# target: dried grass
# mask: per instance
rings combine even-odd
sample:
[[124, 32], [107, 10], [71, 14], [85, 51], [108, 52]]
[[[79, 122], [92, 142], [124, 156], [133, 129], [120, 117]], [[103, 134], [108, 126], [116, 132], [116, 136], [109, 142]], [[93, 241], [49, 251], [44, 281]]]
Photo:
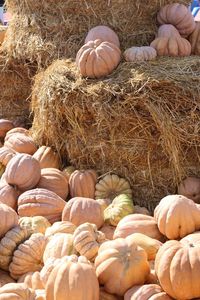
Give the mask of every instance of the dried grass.
[[[144, 1], [138, 0], [68, 0], [6, 0], [6, 5], [13, 15], [13, 18], [8, 29], [7, 36], [3, 47], [8, 56], [21, 60], [36, 62], [40, 66], [47, 66], [54, 60], [60, 58], [73, 58], [82, 44], [89, 29], [97, 25], [108, 25], [116, 31], [121, 41], [122, 49], [135, 45], [146, 45], [153, 40], [156, 30], [156, 14], [160, 7], [166, 4], [178, 2], [171, 0], [148, 0]], [[188, 4], [192, 1], [183, 0], [179, 0], [180, 3]]]
[[167, 194], [176, 192], [176, 184], [187, 174], [200, 175], [200, 66], [199, 57], [192, 56], [187, 58], [177, 59], [165, 58], [147, 63], [134, 64], [128, 63], [122, 63], [112, 75], [103, 80], [91, 80], [81, 79], [78, 75], [74, 63], [69, 60], [57, 60], [45, 71], [39, 73], [36, 77], [33, 88], [32, 109], [34, 113], [33, 132], [35, 138], [39, 144], [46, 143], [57, 149], [61, 154], [64, 161], [68, 160], [78, 168], [96, 168], [101, 175], [109, 172], [113, 172], [125, 177], [130, 181], [133, 189], [135, 202], [148, 208], [153, 209], [158, 201]]

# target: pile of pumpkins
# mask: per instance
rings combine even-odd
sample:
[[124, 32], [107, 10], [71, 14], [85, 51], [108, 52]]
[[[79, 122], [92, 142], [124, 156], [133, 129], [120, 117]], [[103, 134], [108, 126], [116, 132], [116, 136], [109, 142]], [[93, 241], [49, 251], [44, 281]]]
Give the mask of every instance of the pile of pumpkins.
[[[126, 50], [123, 55], [126, 61], [130, 62], [139, 61], [146, 61], [154, 59], [158, 56], [170, 56], [177, 57], [190, 56], [191, 54], [200, 55], [200, 22], [195, 22], [191, 13], [185, 5], [177, 3], [173, 3], [162, 7], [158, 13], [157, 20], [159, 27], [157, 35], [154, 41], [148, 46], [136, 47], [132, 47]], [[85, 39], [85, 42], [78, 52], [76, 58], [76, 64], [81, 75], [81, 76], [89, 78], [100, 78], [109, 75], [117, 67], [121, 60], [121, 54], [119, 38], [115, 32], [110, 28], [106, 26], [96, 26], [89, 31]]]
[[0, 300], [123, 300], [141, 300], [176, 299], [183, 300], [200, 298], [200, 286], [199, 282], [200, 268], [200, 208], [200, 178], [188, 178], [179, 185], [179, 194], [165, 196], [156, 208], [153, 217], [144, 207], [134, 206], [132, 191], [127, 180], [114, 174], [109, 174], [98, 177], [96, 170], [76, 170], [71, 166], [62, 169], [59, 157], [50, 147], [42, 146], [38, 148], [27, 129], [14, 126], [10, 120], [0, 120], [0, 136], [2, 143], [0, 150], [1, 177], [0, 188]]

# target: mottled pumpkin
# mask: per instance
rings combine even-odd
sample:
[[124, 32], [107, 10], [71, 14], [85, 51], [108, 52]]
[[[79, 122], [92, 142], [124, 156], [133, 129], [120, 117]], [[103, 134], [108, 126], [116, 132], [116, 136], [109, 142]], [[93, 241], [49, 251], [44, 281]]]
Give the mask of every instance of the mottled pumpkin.
[[155, 49], [153, 47], [147, 46], [143, 46], [141, 47], [132, 47], [125, 50], [124, 54], [123, 54], [126, 61], [130, 62], [143, 61], [147, 61], [155, 59], [157, 57], [157, 53]]
[[95, 190], [95, 186], [97, 181], [97, 174], [95, 170], [82, 170], [84, 171], [79, 170], [75, 170], [71, 175], [69, 181], [69, 185], [70, 193], [71, 197], [83, 197], [90, 198], [94, 199]]
[[124, 300], [172, 300], [172, 298], [164, 292], [160, 286], [156, 284], [146, 284], [148, 285], [143, 285], [135, 286], [129, 290], [128, 290], [124, 296]]
[[177, 191], [179, 195], [182, 195], [192, 200], [196, 203], [200, 203], [200, 178], [194, 177], [188, 177], [182, 181], [179, 185], [178, 187], [178, 191]]
[[200, 55], [200, 22], [196, 22], [195, 29], [189, 37], [189, 39], [188, 37], [190, 43], [191, 43], [192, 50], [192, 54], [196, 55]]
[[4, 236], [6, 233], [7, 232], [14, 227], [17, 226], [18, 222], [18, 216], [16, 212], [10, 207], [2, 203], [0, 203], [0, 221], [1, 219], [0, 226], [0, 238]]
[[1, 183], [0, 184], [0, 202], [7, 205], [15, 210], [16, 210], [17, 206], [17, 200], [20, 193], [19, 192], [16, 188], [10, 185], [5, 182]]
[[8, 135], [5, 141], [4, 146], [5, 146], [19, 153], [26, 153], [31, 155], [35, 153], [37, 151], [37, 147], [33, 139], [29, 136], [25, 135], [21, 133], [18, 133], [14, 134]]
[[68, 221], [59, 221], [61, 222], [56, 222], [50, 227], [46, 229], [45, 236], [50, 237], [54, 235], [55, 234], [60, 233], [73, 234], [76, 228], [76, 226], [72, 223]]
[[20, 277], [17, 281], [19, 283], [23, 283], [25, 284], [30, 288], [34, 290], [40, 289], [44, 289], [44, 285], [41, 279], [40, 272], [36, 271], [37, 272], [28, 272], [25, 274], [21, 276]]
[[120, 47], [120, 44], [119, 39], [116, 33], [110, 28], [107, 26], [101, 25], [99, 26], [93, 27], [88, 33], [85, 39], [85, 43], [89, 42], [90, 41], [94, 41], [98, 39], [102, 40], [103, 41], [115, 44], [118, 47]]
[[51, 225], [49, 221], [45, 217], [41, 216], [35, 216], [31, 217], [21, 217], [19, 220], [19, 224], [21, 228], [24, 228], [29, 230], [33, 232], [34, 233], [40, 233], [44, 234], [46, 231]]
[[35, 300], [35, 292], [27, 287], [24, 283], [9, 283], [0, 288], [0, 300]]
[[37, 160], [39, 161], [41, 169], [46, 168], [55, 168], [59, 169], [60, 167], [60, 159], [57, 153], [52, 150], [51, 147], [45, 146], [40, 146], [37, 151], [34, 153], [33, 157]]
[[0, 163], [4, 165], [5, 167], [11, 159], [15, 156], [16, 152], [16, 151], [13, 150], [4, 146], [0, 148]]
[[5, 119], [0, 119], [0, 138], [4, 138], [7, 132], [13, 128], [14, 128], [14, 125], [12, 121]]

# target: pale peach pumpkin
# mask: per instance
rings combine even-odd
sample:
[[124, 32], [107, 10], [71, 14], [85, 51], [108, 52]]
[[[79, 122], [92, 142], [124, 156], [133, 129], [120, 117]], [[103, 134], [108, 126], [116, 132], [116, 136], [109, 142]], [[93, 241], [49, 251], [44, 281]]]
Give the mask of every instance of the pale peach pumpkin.
[[37, 272], [29, 272], [21, 276], [20, 277], [17, 282], [19, 283], [23, 283], [27, 285], [30, 288], [34, 290], [40, 289], [44, 289], [44, 285], [41, 279], [40, 272], [36, 271]]
[[26, 284], [22, 283], [10, 283], [0, 288], [0, 300], [35, 300], [35, 292], [27, 287]]
[[4, 138], [7, 132], [13, 128], [14, 128], [14, 125], [12, 121], [5, 119], [0, 119], [0, 138]]
[[95, 190], [95, 186], [97, 181], [97, 174], [95, 170], [75, 170], [71, 175], [69, 181], [69, 185], [70, 193], [71, 197], [83, 197], [90, 198], [94, 199]]
[[50, 237], [58, 233], [62, 233], [73, 234], [76, 228], [76, 226], [72, 223], [68, 221], [61, 221], [59, 222], [54, 222], [56, 223], [52, 224], [52, 226], [47, 228], [45, 234], [45, 236]]
[[19, 153], [26, 153], [31, 155], [35, 153], [37, 151], [37, 147], [33, 139], [29, 136], [25, 135], [21, 133], [17, 133], [15, 134], [10, 134], [6, 139], [4, 145], [9, 148]]
[[18, 222], [18, 216], [16, 212], [10, 207], [2, 203], [0, 203], [0, 238], [4, 236], [9, 230], [16, 226], [17, 226]]
[[90, 41], [94, 41], [98, 39], [99, 39], [106, 42], [112, 43], [119, 47], [120, 47], [120, 44], [119, 39], [116, 33], [110, 28], [108, 26], [100, 25], [101, 26], [92, 27], [94, 28], [90, 29], [85, 39], [85, 43], [89, 42]]
[[59, 169], [60, 167], [60, 159], [57, 153], [52, 150], [51, 147], [45, 146], [40, 146], [37, 151], [34, 153], [33, 157], [37, 160], [39, 161], [41, 169], [46, 168], [55, 168]]
[[129, 290], [128, 290], [124, 296], [124, 300], [172, 300], [172, 298], [164, 292], [160, 286], [156, 284], [146, 284], [148, 285], [143, 285], [135, 286]]
[[143, 61], [147, 61], [155, 59], [157, 57], [157, 53], [155, 49], [153, 47], [147, 46], [143, 46], [141, 47], [132, 47], [125, 50], [124, 54], [123, 54], [126, 61], [130, 62]]
[[11, 159], [15, 156], [16, 152], [16, 151], [13, 150], [4, 146], [0, 148], [0, 163], [4, 165], [5, 167]]
[[0, 184], [0, 203], [6, 204], [8, 206], [16, 210], [17, 206], [17, 200], [20, 193], [19, 192], [16, 188], [10, 185], [5, 182], [4, 182]]

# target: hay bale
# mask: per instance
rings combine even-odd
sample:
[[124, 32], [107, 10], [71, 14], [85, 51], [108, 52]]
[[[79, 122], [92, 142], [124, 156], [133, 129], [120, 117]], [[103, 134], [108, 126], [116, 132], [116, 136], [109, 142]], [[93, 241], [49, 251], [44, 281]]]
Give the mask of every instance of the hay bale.
[[47, 143], [60, 152], [64, 160], [69, 159], [70, 163], [79, 168], [96, 168], [101, 175], [109, 172], [113, 172], [125, 177], [129, 180], [134, 192], [134, 201], [139, 204], [153, 209], [158, 201], [168, 193], [175, 193], [177, 182], [187, 174], [200, 175], [200, 122], [199, 118], [200, 110], [200, 64], [199, 57], [192, 56], [187, 58], [178, 59], [164, 58], [148, 63], [133, 64], [129, 63], [122, 63], [112, 75], [103, 80], [91, 80], [81, 79], [78, 75], [74, 63], [69, 60], [57, 60], [48, 68], [36, 76], [33, 88], [32, 107], [34, 115], [33, 132], [35, 138], [39, 144]]
[[31, 87], [32, 81], [31, 83], [31, 78], [34, 73], [33, 68], [25, 64], [21, 64], [21, 63], [11, 59], [7, 61], [5, 55], [0, 54], [0, 118], [6, 118], [15, 121], [16, 124], [23, 124], [28, 126], [30, 122], [29, 118], [30, 112], [29, 108], [30, 104]]
[[[120, 38], [121, 44], [123, 49], [135, 45], [147, 45], [153, 40], [156, 30], [156, 14], [160, 7], [166, 4], [178, 2], [175, 0], [148, 0], [144, 1], [138, 0], [117, 0], [113, 1], [109, 0], [75, 0], [45, 0], [41, 1], [29, 0], [6, 0], [6, 4], [13, 17], [8, 29], [6, 40], [3, 47], [6, 53], [11, 57], [21, 60], [28, 60], [32, 62], [37, 62], [39, 66], [47, 66], [54, 60], [58, 58], [69, 58], [74, 57], [77, 51], [83, 43], [87, 32], [91, 28], [97, 25], [108, 25], [116, 31]], [[192, 1], [182, 0], [178, 1], [187, 5]]]

